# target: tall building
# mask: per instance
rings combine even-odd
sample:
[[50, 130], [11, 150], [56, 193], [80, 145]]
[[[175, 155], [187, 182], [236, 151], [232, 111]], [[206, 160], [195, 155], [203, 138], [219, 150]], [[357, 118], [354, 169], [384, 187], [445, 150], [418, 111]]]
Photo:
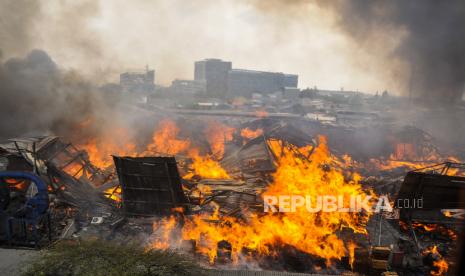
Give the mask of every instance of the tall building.
[[298, 75], [286, 74], [279, 72], [269, 72], [250, 70], [236, 69], [232, 69], [232, 63], [218, 59], [206, 59], [195, 62], [194, 80], [200, 82], [205, 82], [205, 87], [206, 95], [210, 97], [223, 98], [245, 97], [250, 98], [253, 93], [265, 94], [277, 92], [282, 92], [287, 88], [297, 88], [298, 84]]
[[120, 74], [120, 84], [125, 91], [132, 92], [138, 92], [149, 93], [154, 92], [155, 84], [155, 70], [149, 70], [147, 66], [146, 71], [135, 71], [127, 72]]
[[284, 86], [287, 87], [298, 87], [298, 75], [292, 74], [284, 74]]
[[210, 97], [216, 97], [221, 98], [225, 96], [228, 90], [227, 87], [227, 81], [228, 73], [232, 68], [232, 63], [218, 59], [204, 59], [206, 60], [197, 61], [195, 62], [194, 81], [204, 81], [206, 85], [206, 95]]
[[265, 94], [284, 91], [285, 87], [292, 87], [296, 88], [298, 84], [298, 75], [285, 74], [278, 72], [268, 72], [251, 70], [233, 69], [228, 72], [228, 91], [227, 95], [229, 98], [240, 97], [251, 97], [253, 93]]
[[177, 79], [173, 81], [172, 80], [171, 88], [172, 92], [177, 95], [185, 95], [189, 96], [200, 95], [205, 95], [206, 86], [204, 81], [188, 80], [183, 80]]

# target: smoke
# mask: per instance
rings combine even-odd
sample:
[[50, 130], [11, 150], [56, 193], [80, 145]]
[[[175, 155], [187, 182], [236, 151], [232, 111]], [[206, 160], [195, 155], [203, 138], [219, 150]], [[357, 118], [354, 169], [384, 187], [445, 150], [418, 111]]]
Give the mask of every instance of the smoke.
[[[24, 135], [32, 135], [55, 134], [68, 136], [72, 133], [78, 133], [82, 136], [80, 124], [87, 121], [92, 122], [85, 131], [90, 132], [97, 130], [97, 126], [108, 125], [108, 117], [114, 115], [113, 108], [118, 102], [114, 98], [104, 99], [104, 92], [91, 83], [85, 80], [76, 72], [63, 70], [51, 59], [47, 53], [41, 50], [33, 50], [26, 57], [9, 59], [0, 65], [0, 91], [1, 95], [0, 108], [0, 138], [9, 138]], [[107, 124], [102, 124], [103, 120]]]
[[29, 50], [30, 45], [34, 43], [34, 34], [32, 26], [39, 16], [40, 12], [40, 2], [32, 0], [26, 1], [5, 0], [0, 2], [0, 52], [4, 52], [13, 55], [23, 54], [24, 52]]
[[192, 78], [193, 61], [209, 57], [215, 57], [233, 61], [233, 67], [299, 73], [301, 86], [317, 86], [323, 88], [357, 90], [368, 92], [387, 90], [394, 93], [434, 101], [452, 102], [459, 99], [464, 89], [465, 10], [463, 1], [418, 1], [370, 1], [356, 0], [352, 1], [272, 0], [263, 1], [255, 0], [206, 0], [193, 2], [178, 0], [134, 1], [129, 2], [120, 0], [48, 1], [7, 0], [0, 3], [0, 47], [5, 57], [24, 55], [33, 48], [46, 49], [63, 68], [75, 68], [88, 79], [97, 82], [115, 81], [121, 71], [143, 67], [147, 64], [155, 68], [157, 83], [166, 85], [176, 78]]
[[[369, 48], [380, 39], [380, 34], [389, 34], [392, 29], [406, 32], [393, 54], [393, 58], [405, 61], [409, 72], [409, 88], [406, 94], [415, 98], [434, 103], [440, 102], [449, 104], [461, 100], [465, 87], [465, 35], [465, 2], [458, 0], [445, 1], [421, 0], [405, 1], [401, 0], [385, 1], [372, 1], [354, 0], [325, 3], [340, 15], [339, 26], [364, 48]], [[384, 36], [382, 41], [389, 41], [389, 36]]]
[[[101, 126], [116, 124], [106, 122], [104, 116], [128, 122], [127, 116], [114, 111], [119, 101], [112, 96], [104, 100], [98, 85], [109, 80], [116, 80], [119, 72], [148, 64], [156, 68], [156, 83], [167, 84], [175, 78], [193, 78], [193, 61], [209, 57], [215, 57], [233, 61], [233, 67], [299, 73], [301, 87], [317, 85], [322, 88], [356, 90], [371, 92], [384, 90], [430, 101], [451, 103], [460, 98], [464, 89], [465, 55], [465, 4], [459, 0], [445, 1], [331, 1], [319, 2], [303, 0], [279, 1], [240, 0], [236, 1], [221, 0], [185, 1], [178, 0], [132, 1], [113, 0], [51, 1], [6, 0], [0, 2], [0, 60], [6, 61], [0, 67], [2, 111], [2, 137], [16, 136], [25, 132], [51, 131], [58, 134], [66, 132], [61, 128], [75, 129], [74, 124], [90, 118], [97, 122], [94, 131], [102, 133]], [[45, 49], [47, 53], [35, 51], [31, 49]]]
[[[45, 49], [64, 69], [74, 68], [89, 79], [98, 83], [117, 80], [118, 74], [129, 69], [143, 68], [147, 64], [156, 70], [156, 84], [168, 85], [176, 78], [193, 79], [193, 61], [208, 58], [220, 58], [232, 61], [235, 68], [255, 69], [299, 74], [300, 87], [314, 87], [365, 91], [372, 93], [386, 89], [396, 92], [404, 89], [403, 73], [399, 66], [392, 66], [388, 74], [385, 69], [387, 63], [391, 64], [389, 53], [397, 44], [397, 34], [391, 37], [390, 43], [382, 43], [375, 53], [369, 55], [335, 26], [336, 16], [332, 10], [320, 6], [317, 1], [297, 0], [286, 1], [272, 0], [263, 1], [253, 0], [207, 0], [195, 1], [173, 0], [135, 0], [130, 2], [121, 0], [40, 1], [29, 7], [24, 0], [5, 0], [0, 9], [0, 18], [8, 24], [8, 41], [0, 40], [0, 45], [5, 57], [24, 55], [33, 48]], [[13, 18], [12, 10], [18, 10], [22, 21]]]
[[34, 49], [44, 49], [53, 56], [66, 69], [78, 69], [86, 78], [95, 82], [102, 83], [108, 79], [110, 75], [116, 72], [110, 61], [103, 59], [105, 48], [109, 45], [100, 40], [101, 36], [90, 27], [93, 19], [99, 16], [101, 11], [99, 2], [90, 0], [74, 1], [59, 1], [7, 0], [0, 2], [0, 50], [8, 57], [22, 56]]

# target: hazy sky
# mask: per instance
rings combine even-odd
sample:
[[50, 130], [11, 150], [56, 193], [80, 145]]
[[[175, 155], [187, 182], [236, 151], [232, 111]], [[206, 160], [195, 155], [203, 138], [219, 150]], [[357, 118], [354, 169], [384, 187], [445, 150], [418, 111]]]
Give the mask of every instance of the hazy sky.
[[8, 13], [22, 16], [24, 20], [16, 20], [3, 14], [0, 23], [3, 29], [0, 34], [3, 59], [17, 55], [23, 55], [33, 48], [43, 49], [62, 67], [74, 69], [99, 81], [117, 81], [119, 72], [129, 69], [144, 68], [146, 64], [156, 69], [156, 83], [166, 85], [176, 78], [193, 78], [193, 61], [205, 58], [219, 58], [232, 61], [234, 68], [240, 68], [286, 72], [298, 74], [300, 87], [314, 87], [333, 89], [359, 90], [373, 93], [387, 89], [396, 93], [405, 90], [409, 72], [405, 70], [401, 61], [392, 58], [391, 54], [404, 34], [402, 30], [383, 31], [365, 47], [363, 41], [356, 41], [340, 29], [337, 24], [338, 16], [333, 10], [310, 1], [298, 0], [281, 1], [277, 0], [262, 1], [244, 0], [161, 0], [147, 1], [141, 0], [125, 1], [121, 0], [79, 1], [48, 1], [17, 7], [14, 0], [0, 8], [9, 9]]

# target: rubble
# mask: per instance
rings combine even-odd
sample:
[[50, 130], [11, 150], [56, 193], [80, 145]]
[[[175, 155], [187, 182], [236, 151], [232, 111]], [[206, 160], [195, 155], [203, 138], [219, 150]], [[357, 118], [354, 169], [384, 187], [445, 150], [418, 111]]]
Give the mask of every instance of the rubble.
[[[213, 225], [230, 225], [245, 226], [251, 220], [264, 217], [262, 196], [272, 184], [281, 160], [289, 153], [302, 167], [310, 166], [322, 154], [315, 151], [326, 144], [321, 137], [313, 136], [285, 121], [267, 118], [261, 118], [238, 125], [231, 138], [225, 141], [223, 155], [202, 156], [202, 161], [209, 160], [227, 172], [227, 178], [205, 178], [191, 170], [197, 156], [171, 148], [169, 154], [165, 154], [155, 145], [156, 153], [135, 154], [131, 156], [113, 156], [115, 166], [104, 170], [93, 165], [85, 152], [55, 136], [15, 139], [0, 145], [0, 160], [4, 170], [23, 170], [37, 173], [42, 178], [46, 180], [49, 190], [53, 240], [98, 237], [115, 240], [129, 240], [144, 242], [160, 235], [168, 237], [168, 242], [152, 242], [158, 248], [172, 248], [169, 239], [177, 227], [184, 227], [196, 219], [206, 227]], [[416, 132], [410, 129], [401, 133], [392, 150], [393, 154], [375, 162], [361, 158], [352, 159], [336, 151], [318, 169], [325, 173], [335, 170], [340, 171], [344, 181], [349, 181], [357, 173], [361, 173], [360, 184], [364, 191], [372, 191], [378, 195], [387, 194], [392, 199], [416, 198], [421, 195], [425, 203], [424, 209], [403, 209], [398, 206], [396, 212], [373, 215], [366, 224], [366, 235], [341, 229], [336, 232], [336, 238], [354, 245], [348, 255], [331, 265], [340, 269], [380, 275], [395, 275], [392, 269], [404, 273], [441, 269], [433, 265], [443, 261], [452, 264], [448, 254], [455, 255], [453, 245], [462, 226], [460, 210], [464, 209], [458, 196], [464, 178], [459, 174], [464, 165], [449, 162], [425, 168], [426, 173], [420, 170], [406, 171], [417, 168], [414, 158], [420, 158], [423, 165], [437, 161], [431, 156], [437, 156], [439, 151], [428, 137], [418, 144], [432, 150], [413, 150], [402, 136], [406, 133]], [[294, 258], [320, 263], [322, 258], [304, 251], [299, 251], [297, 246], [286, 245], [290, 250], [284, 250], [276, 257], [281, 261]], [[234, 260], [233, 248], [227, 239], [211, 247], [218, 249], [215, 255], [218, 261], [229, 262]], [[199, 243], [179, 241], [184, 249], [193, 254], [199, 254]], [[179, 137], [170, 135], [165, 136], [163, 143], [168, 143], [174, 138], [177, 144], [190, 145]], [[254, 250], [243, 248], [244, 254], [254, 256]], [[429, 267], [423, 264], [425, 258], [434, 258]], [[443, 245], [431, 254], [432, 247], [438, 244]], [[439, 193], [444, 197], [439, 202], [434, 200]], [[430, 202], [437, 202], [436, 206], [429, 206]], [[265, 260], [258, 258], [259, 263]]]
[[[71, 144], [62, 142], [58, 137], [52, 136], [27, 138], [13, 139], [6, 143], [0, 145], [0, 153], [4, 167], [9, 171], [15, 171], [19, 170], [37, 174], [46, 183], [51, 201], [48, 210], [51, 222], [51, 239], [66, 238], [71, 236], [81, 228], [91, 223], [92, 218], [97, 216], [108, 218], [112, 216], [118, 216], [119, 210], [94, 187], [111, 178], [111, 177], [92, 165], [86, 157], [86, 153], [78, 150]], [[34, 185], [28, 185], [19, 189], [19, 194], [33, 192]]]

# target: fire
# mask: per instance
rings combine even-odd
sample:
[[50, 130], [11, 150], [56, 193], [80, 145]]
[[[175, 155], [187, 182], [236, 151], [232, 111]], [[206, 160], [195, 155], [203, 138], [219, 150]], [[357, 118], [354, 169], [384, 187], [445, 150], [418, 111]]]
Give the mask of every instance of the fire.
[[[414, 222], [413, 224], [412, 222], [412, 227], [416, 230], [426, 232], [434, 232], [439, 233], [444, 236], [446, 236], [453, 240], [457, 240], [457, 233], [453, 230], [449, 228], [442, 225], [436, 224], [424, 224], [416, 222]], [[402, 226], [404, 230], [408, 227], [404, 222], [400, 225]]]
[[[217, 160], [223, 156], [224, 152], [224, 142], [232, 140], [235, 129], [214, 121], [207, 127], [205, 133], [209, 142], [212, 151], [212, 155], [200, 156], [198, 148], [189, 149], [191, 142], [186, 139], [179, 138], [180, 129], [173, 120], [165, 119], [159, 122], [158, 127], [154, 130], [151, 143], [147, 145], [145, 151], [138, 152], [135, 144], [130, 137], [127, 130], [122, 128], [116, 129], [114, 133], [109, 134], [105, 134], [101, 137], [89, 139], [86, 143], [77, 146], [81, 149], [87, 151], [90, 161], [96, 166], [100, 168], [106, 168], [113, 164], [111, 155], [127, 155], [136, 156], [159, 155], [175, 155], [181, 153], [187, 153], [192, 158], [193, 162], [191, 168], [192, 172], [185, 176], [184, 179], [189, 179], [196, 175], [205, 178], [217, 178], [230, 179], [229, 175], [221, 166]], [[77, 179], [83, 174], [82, 166], [74, 166], [73, 163], [65, 169], [68, 174], [75, 175]]]
[[[291, 213], [265, 213], [261, 214], [249, 213], [245, 221], [234, 217], [225, 216], [216, 224], [211, 221], [219, 219], [218, 211], [210, 215], [203, 214], [186, 217], [181, 231], [182, 239], [195, 241], [197, 252], [207, 256], [212, 264], [216, 261], [219, 242], [226, 241], [231, 245], [231, 257], [233, 262], [237, 262], [240, 255], [244, 254], [245, 249], [257, 252], [261, 255], [269, 255], [277, 253], [276, 249], [281, 245], [287, 244], [307, 253], [326, 259], [329, 265], [333, 259], [340, 259], [353, 251], [354, 245], [344, 243], [342, 239], [337, 236], [337, 232], [344, 228], [348, 228], [357, 233], [367, 234], [365, 227], [369, 214], [356, 213], [326, 212], [310, 213], [303, 208]], [[278, 156], [278, 167], [273, 176], [274, 180], [263, 195], [300, 195], [309, 196], [313, 199], [320, 195], [341, 195], [345, 198], [354, 195], [366, 195], [358, 181], [359, 177], [355, 174], [351, 180], [346, 180], [341, 170], [328, 166], [334, 157], [330, 155], [325, 138], [320, 138], [319, 146], [315, 149], [310, 157], [310, 162], [294, 151], [284, 148]], [[157, 237], [158, 242], [166, 242], [165, 236]], [[301, 153], [307, 152], [311, 147], [300, 148]]]
[[190, 198], [193, 199], [197, 198], [200, 205], [201, 205], [205, 202], [206, 196], [208, 196], [212, 194], [212, 190], [209, 186], [200, 184], [199, 183], [196, 187], [190, 190]]
[[412, 227], [420, 229], [424, 229], [422, 230], [429, 232], [437, 230], [438, 225], [436, 224], [426, 224], [416, 223], [412, 223]]
[[269, 117], [267, 116], [269, 115], [267, 111], [263, 110], [259, 110], [255, 111], [255, 116], [259, 118]]
[[391, 155], [391, 159], [400, 160], [413, 160], [417, 159], [416, 149], [414, 144], [408, 143], [397, 143], [395, 146], [394, 152], [392, 156]]
[[434, 269], [430, 271], [430, 274], [436, 276], [445, 275], [448, 270], [448, 264], [442, 256], [438, 251], [436, 245], [434, 246], [426, 249], [423, 253], [425, 255], [431, 254], [434, 260], [433, 263]]
[[161, 220], [158, 222], [154, 223], [152, 228], [154, 233], [159, 233], [162, 237], [162, 239], [154, 240], [152, 245], [154, 248], [163, 249], [167, 249], [171, 246], [169, 242], [171, 233], [177, 225], [177, 221], [175, 217], [173, 216], [172, 216], [165, 220]]
[[154, 131], [152, 139], [152, 143], [147, 146], [147, 151], [153, 153], [163, 154], [170, 155], [175, 155], [181, 152], [185, 152], [189, 148], [190, 144], [190, 140], [182, 140], [177, 137], [180, 130], [174, 121], [167, 119], [163, 119], [159, 124], [158, 128]]
[[404, 167], [408, 169], [409, 170], [413, 170], [420, 169], [439, 163], [439, 159], [438, 161], [409, 161], [390, 159], [386, 160], [378, 159], [370, 159], [370, 164], [375, 166], [374, 167], [378, 170], [384, 171], [387, 170], [391, 170]]
[[[173, 120], [166, 119], [161, 121], [153, 133], [152, 142], [146, 146], [146, 151], [142, 153], [137, 150], [136, 144], [132, 137], [128, 134], [130, 133], [128, 129], [122, 127], [114, 129], [111, 133], [105, 133], [95, 137], [91, 138], [84, 143], [77, 145], [79, 149], [86, 151], [92, 164], [103, 169], [113, 165], [112, 155], [126, 156], [124, 155], [136, 156], [154, 154], [174, 155], [186, 151], [190, 145], [190, 140], [182, 140], [176, 137], [180, 131]], [[70, 168], [68, 173], [73, 174], [77, 171], [73, 168]]]
[[[439, 153], [435, 149], [431, 149], [422, 155], [418, 155], [415, 145], [407, 143], [399, 143], [395, 145], [394, 152], [390, 155], [388, 159], [370, 159], [369, 162], [368, 167], [372, 166], [377, 170], [391, 170], [403, 167], [412, 170], [421, 169], [427, 167], [446, 161], [460, 163], [459, 159], [453, 156], [444, 156]], [[457, 175], [459, 172], [455, 169], [450, 169], [448, 173], [450, 175]]]
[[126, 155], [137, 156], [136, 145], [132, 140], [127, 129], [123, 128], [116, 128], [111, 134], [109, 133], [102, 134], [101, 136], [92, 138], [85, 143], [77, 146], [79, 148], [84, 150], [88, 153], [89, 159], [95, 166], [103, 169], [108, 167], [113, 164], [112, 155], [118, 155], [122, 156]]
[[349, 255], [349, 263], [351, 268], [353, 269], [353, 264], [355, 260], [355, 252], [356, 244], [353, 242], [349, 242], [347, 246], [348, 247]]
[[109, 198], [117, 202], [121, 202], [121, 192], [122, 194], [121, 187], [119, 186], [115, 187], [113, 187], [108, 189], [104, 191], [104, 195], [108, 198]]
[[25, 190], [27, 189], [29, 185], [29, 181], [23, 179], [19, 179], [5, 178], [4, 181], [9, 185], [7, 186], [12, 186], [19, 190]]
[[85, 173], [84, 170], [83, 165], [77, 162], [72, 162], [64, 167], [63, 170], [68, 174], [72, 176], [77, 179], [79, 179]]
[[263, 134], [263, 129], [259, 128], [255, 130], [252, 130], [248, 128], [245, 128], [240, 131], [241, 137], [242, 137], [248, 140], [254, 139], [255, 138]]
[[201, 156], [198, 151], [199, 150], [194, 149], [189, 152], [189, 156], [192, 158], [193, 162], [190, 168], [192, 172], [187, 174], [182, 178], [187, 179], [191, 179], [195, 175], [196, 175], [202, 178], [213, 179], [229, 179], [231, 178], [225, 170], [221, 166], [219, 162], [214, 160], [209, 156]]
[[447, 211], [443, 211], [444, 216], [449, 217], [453, 217], [453, 215], [451, 211], [445, 210]]
[[233, 134], [235, 130], [234, 128], [228, 126], [217, 121], [210, 121], [207, 126], [204, 132], [208, 142], [209, 142], [212, 154], [218, 158], [216, 159], [220, 159], [223, 157], [225, 148], [225, 142], [233, 140]]

